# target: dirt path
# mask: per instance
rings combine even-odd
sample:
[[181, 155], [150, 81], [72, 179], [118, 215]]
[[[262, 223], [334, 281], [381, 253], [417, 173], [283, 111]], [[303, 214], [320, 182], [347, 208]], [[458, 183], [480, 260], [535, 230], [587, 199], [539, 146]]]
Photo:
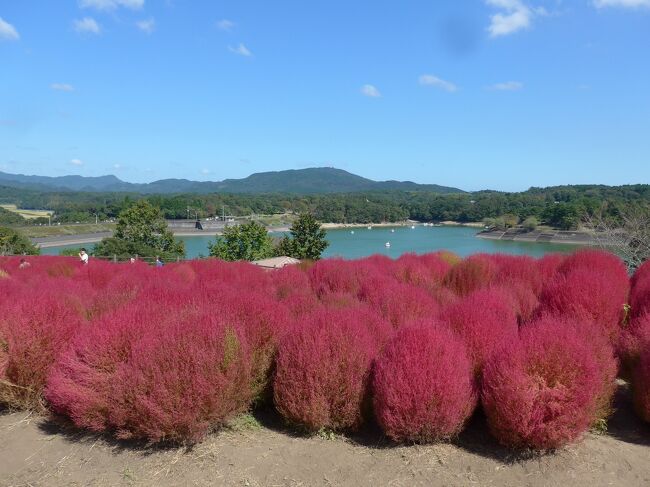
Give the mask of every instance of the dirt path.
[[213, 435], [192, 449], [150, 449], [85, 434], [26, 413], [0, 414], [0, 486], [138, 486], [142, 485], [171, 486], [191, 485], [256, 486], [532, 486], [594, 487], [608, 485], [635, 486], [650, 485], [650, 427], [633, 418], [627, 398], [619, 398], [618, 411], [610, 421], [609, 433], [605, 435], [589, 434], [582, 443], [551, 455], [518, 457], [499, 447], [490, 437], [482, 420], [476, 418], [454, 444], [398, 447], [387, 444], [377, 433], [369, 432], [358, 438], [299, 437], [282, 427], [275, 415], [249, 417], [232, 430]]

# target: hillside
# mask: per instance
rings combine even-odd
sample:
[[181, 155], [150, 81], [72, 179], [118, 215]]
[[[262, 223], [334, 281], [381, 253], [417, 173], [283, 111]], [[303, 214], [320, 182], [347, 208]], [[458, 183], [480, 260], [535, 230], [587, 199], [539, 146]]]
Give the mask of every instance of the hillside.
[[242, 179], [228, 179], [218, 182], [202, 182], [183, 179], [166, 179], [143, 184], [125, 182], [112, 175], [98, 177], [68, 176], [55, 177], [19, 175], [0, 172], [0, 186], [43, 191], [125, 192], [145, 194], [168, 194], [191, 193], [199, 194], [220, 193], [278, 193], [303, 194], [346, 193], [368, 191], [399, 190], [406, 191], [426, 191], [444, 194], [451, 193], [463, 193], [460, 189], [432, 184], [418, 184], [413, 182], [389, 181], [378, 182], [335, 168], [309, 168], [305, 169], [256, 173]]

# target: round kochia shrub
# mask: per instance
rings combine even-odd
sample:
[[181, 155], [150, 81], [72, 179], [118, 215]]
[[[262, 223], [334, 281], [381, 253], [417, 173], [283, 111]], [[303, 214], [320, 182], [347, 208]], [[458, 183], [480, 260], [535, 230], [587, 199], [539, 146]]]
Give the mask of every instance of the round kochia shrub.
[[601, 329], [611, 340], [615, 341], [620, 331], [620, 324], [624, 307], [627, 300], [629, 286], [626, 279], [622, 280], [620, 276], [613, 278], [611, 274], [595, 268], [580, 267], [571, 270], [566, 273], [558, 272], [555, 276], [545, 287], [540, 298], [540, 314], [563, 315], [582, 322], [590, 321], [597, 324]]
[[363, 421], [363, 406], [372, 362], [377, 353], [378, 346], [368, 327], [369, 318], [360, 309], [342, 310], [318, 310], [312, 316], [297, 324], [284, 338], [279, 345], [274, 382], [274, 401], [277, 409], [287, 421], [309, 431], [316, 431], [322, 428], [340, 430], [357, 428]]
[[504, 445], [515, 448], [530, 448], [542, 450], [557, 448], [574, 441], [584, 433], [596, 418], [599, 394], [602, 390], [602, 379], [591, 345], [573, 328], [550, 322], [525, 327], [521, 333], [521, 339], [512, 341], [491, 359], [484, 368], [482, 386], [482, 403], [492, 434]]
[[150, 441], [191, 442], [201, 439], [211, 428], [221, 425], [232, 416], [248, 408], [251, 400], [251, 369], [245, 341], [240, 330], [215, 319], [213, 313], [193, 310], [189, 308], [162, 309], [154, 302], [135, 305], [105, 316], [94, 326], [85, 329], [77, 335], [70, 349], [60, 357], [49, 378], [46, 396], [54, 411], [69, 416], [77, 426], [93, 430], [114, 432], [118, 438], [138, 438]]
[[498, 265], [489, 255], [483, 254], [477, 254], [466, 258], [452, 267], [446, 275], [444, 280], [444, 284], [459, 295], [463, 296], [480, 288], [489, 286], [494, 279], [498, 271]]
[[23, 289], [30, 292], [9, 303], [5, 303], [0, 314], [0, 404], [13, 409], [43, 409], [42, 395], [47, 376], [53, 364], [61, 352], [65, 349], [75, 332], [81, 327], [83, 310], [79, 301], [74, 299], [76, 294], [83, 294], [83, 288], [58, 283], [57, 292], [48, 292], [46, 288], [57, 285], [48, 279], [40, 285]]
[[467, 418], [471, 415], [476, 403], [476, 390], [470, 362], [463, 342], [444, 326], [429, 323], [425, 325], [402, 328], [387, 345], [376, 363], [373, 377], [374, 409], [377, 420], [384, 432], [392, 439], [399, 442], [427, 442], [450, 438], [460, 432]]
[[502, 344], [518, 336], [518, 327], [513, 298], [504, 291], [496, 289], [481, 289], [471, 293], [445, 309], [441, 315], [441, 320], [448, 325], [463, 340], [467, 347], [468, 353], [474, 371], [479, 377], [484, 363], [496, 352]]
[[638, 268], [632, 277], [631, 282], [630, 304], [632, 309], [632, 317], [638, 317], [650, 311], [650, 259]]
[[632, 368], [631, 379], [634, 408], [641, 419], [646, 422], [650, 422], [650, 341], [644, 341], [640, 346], [638, 359]]

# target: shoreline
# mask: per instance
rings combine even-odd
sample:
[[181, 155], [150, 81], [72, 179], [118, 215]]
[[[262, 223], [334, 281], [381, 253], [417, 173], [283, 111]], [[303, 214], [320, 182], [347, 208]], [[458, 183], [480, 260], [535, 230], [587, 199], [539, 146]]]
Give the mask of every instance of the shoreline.
[[534, 244], [541, 243], [560, 244], [578, 246], [593, 246], [598, 245], [598, 241], [590, 234], [585, 232], [573, 231], [532, 232], [520, 233], [497, 231], [487, 231], [483, 232], [478, 232], [475, 237], [488, 240], [509, 241], [520, 243], [530, 243]]

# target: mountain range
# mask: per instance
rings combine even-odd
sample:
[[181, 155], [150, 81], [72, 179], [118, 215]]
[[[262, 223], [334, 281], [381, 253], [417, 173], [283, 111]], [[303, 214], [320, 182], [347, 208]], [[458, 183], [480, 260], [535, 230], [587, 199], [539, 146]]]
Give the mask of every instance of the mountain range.
[[147, 183], [131, 183], [123, 181], [113, 175], [90, 177], [74, 175], [56, 177], [14, 174], [0, 172], [0, 186], [44, 191], [125, 192], [143, 194], [164, 194], [187, 193], [205, 194], [210, 193], [277, 193], [300, 194], [345, 193], [359, 192], [400, 190], [405, 191], [423, 191], [441, 193], [464, 193], [461, 189], [433, 184], [419, 184], [409, 181], [376, 181], [362, 177], [340, 169], [325, 167], [255, 173], [243, 179], [227, 179], [216, 182], [205, 182], [182, 179], [165, 179]]

